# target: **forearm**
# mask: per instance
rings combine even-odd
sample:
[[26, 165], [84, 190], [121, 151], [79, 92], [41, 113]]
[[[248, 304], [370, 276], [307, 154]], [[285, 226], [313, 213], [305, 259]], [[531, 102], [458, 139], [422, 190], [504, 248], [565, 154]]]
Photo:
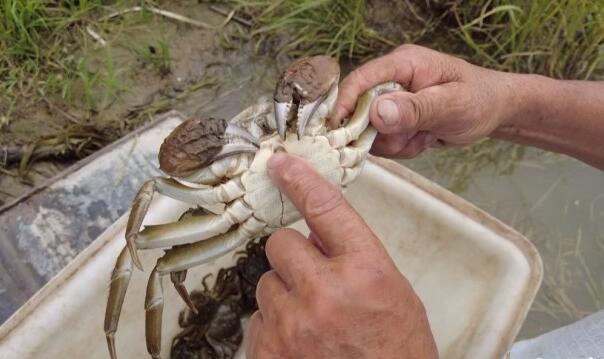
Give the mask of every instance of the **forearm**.
[[493, 137], [538, 147], [548, 150], [566, 154], [604, 170], [604, 82], [586, 81], [562, 81], [534, 75], [510, 75], [510, 115], [492, 135]]

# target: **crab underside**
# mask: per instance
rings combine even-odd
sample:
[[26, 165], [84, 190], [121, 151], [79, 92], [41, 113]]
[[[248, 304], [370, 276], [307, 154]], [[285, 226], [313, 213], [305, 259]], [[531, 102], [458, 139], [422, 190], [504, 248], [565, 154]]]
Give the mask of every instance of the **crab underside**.
[[[343, 188], [358, 176], [376, 134], [375, 129], [369, 125], [369, 106], [372, 100], [384, 91], [400, 90], [400, 86], [392, 83], [383, 84], [370, 90], [360, 98], [353, 114], [343, 126], [330, 130], [325, 125], [325, 120], [336, 99], [340, 68], [334, 59], [324, 56], [316, 56], [295, 61], [283, 73], [277, 83], [273, 103], [267, 101], [251, 106], [232, 119], [188, 119], [174, 129], [161, 146], [159, 156], [160, 168], [169, 177], [155, 177], [144, 183], [134, 198], [126, 230], [126, 245], [118, 257], [112, 276], [104, 326], [111, 358], [116, 359], [115, 337], [122, 305], [134, 265], [142, 270], [137, 250], [164, 248], [165, 253], [150, 274], [145, 301], [147, 350], [153, 358], [160, 358], [163, 301], [162, 277], [169, 274], [174, 287], [193, 312], [197, 310], [183, 283], [188, 269], [201, 265], [232, 251], [252, 239], [263, 237], [300, 219], [300, 215], [290, 201], [279, 192], [267, 175], [266, 162], [275, 151], [284, 151], [308, 160], [331, 184]], [[176, 222], [141, 227], [155, 192], [204, 209], [199, 211], [192, 210]]]

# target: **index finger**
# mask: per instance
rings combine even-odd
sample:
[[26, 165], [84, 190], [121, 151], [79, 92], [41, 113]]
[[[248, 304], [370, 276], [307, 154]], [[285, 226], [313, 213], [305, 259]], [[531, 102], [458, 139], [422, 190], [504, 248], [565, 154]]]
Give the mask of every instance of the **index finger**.
[[276, 153], [269, 159], [268, 170], [271, 177], [279, 188], [292, 202], [305, 219], [311, 230], [320, 238], [328, 257], [332, 257], [347, 253], [355, 252], [374, 247], [379, 242], [363, 220], [344, 198], [340, 191], [327, 181], [309, 164], [299, 157], [282, 153]]

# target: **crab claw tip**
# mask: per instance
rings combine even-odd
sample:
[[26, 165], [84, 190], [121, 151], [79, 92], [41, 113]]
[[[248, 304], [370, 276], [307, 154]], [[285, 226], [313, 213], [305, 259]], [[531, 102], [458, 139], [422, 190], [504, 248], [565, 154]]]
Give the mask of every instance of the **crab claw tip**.
[[110, 356], [111, 359], [117, 359], [116, 349], [115, 342], [115, 338], [113, 333], [109, 334], [109, 332], [106, 336], [107, 343]]
[[128, 248], [132, 259], [134, 264], [139, 270], [143, 271], [143, 267], [135, 247], [134, 239], [130, 240], [127, 240]]
[[275, 101], [275, 119], [276, 123], [277, 131], [279, 135], [282, 139], [285, 139], [286, 129], [289, 112], [291, 107], [291, 103], [287, 103]]
[[299, 139], [304, 136], [306, 128], [308, 124], [310, 119], [316, 110], [319, 104], [321, 103], [322, 99], [317, 99], [319, 100], [299, 106], [298, 110], [297, 119], [297, 134]]

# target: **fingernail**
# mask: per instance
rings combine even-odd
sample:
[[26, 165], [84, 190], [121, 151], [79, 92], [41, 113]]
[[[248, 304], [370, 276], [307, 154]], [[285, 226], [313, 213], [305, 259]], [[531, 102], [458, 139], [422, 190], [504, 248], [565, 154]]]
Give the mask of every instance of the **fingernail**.
[[436, 143], [437, 139], [434, 135], [429, 133], [424, 138], [424, 145], [425, 147], [429, 147]]
[[267, 163], [269, 169], [277, 167], [284, 163], [287, 159], [287, 155], [283, 152], [275, 152], [269, 159]]
[[378, 102], [377, 106], [377, 110], [378, 114], [382, 120], [386, 125], [394, 125], [398, 123], [400, 118], [398, 107], [392, 100], [387, 99], [383, 99]]

